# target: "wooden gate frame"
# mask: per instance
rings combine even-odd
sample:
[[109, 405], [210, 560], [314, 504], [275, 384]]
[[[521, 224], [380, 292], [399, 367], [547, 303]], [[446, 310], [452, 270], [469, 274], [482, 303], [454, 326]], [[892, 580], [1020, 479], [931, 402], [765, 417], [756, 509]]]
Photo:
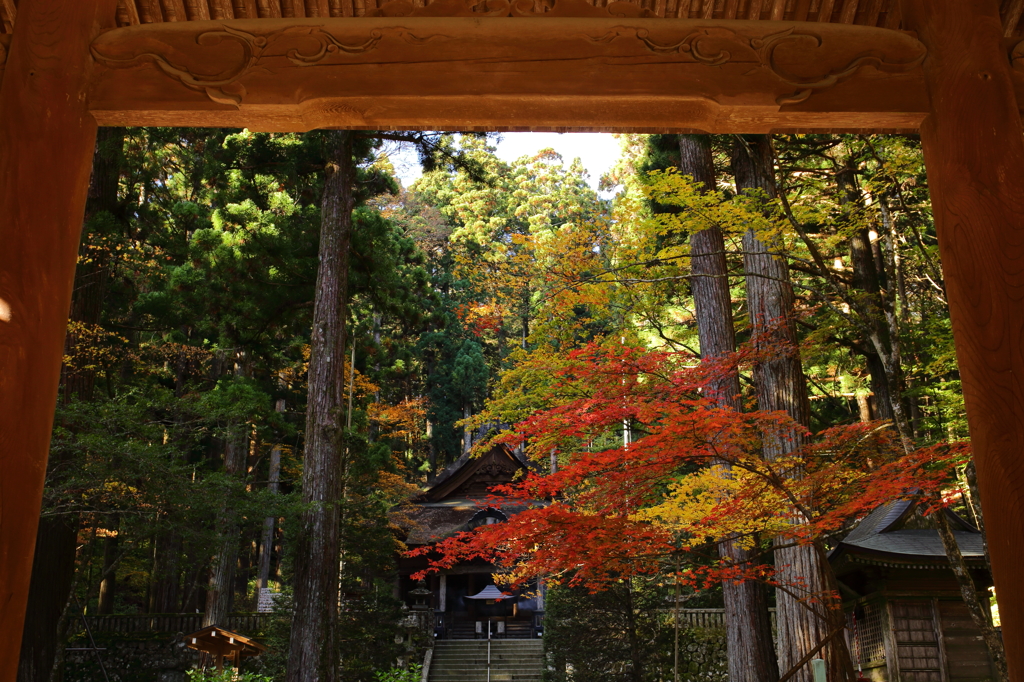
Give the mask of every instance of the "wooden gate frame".
[[[877, 27], [883, 0], [859, 0], [870, 27], [848, 23], [860, 15], [857, 0], [698, 0], [666, 20], [665, 0], [627, 2], [549, 0], [542, 16], [528, 0], [395, 1], [359, 15], [348, 0], [232, 0], [120, 0], [0, 0], [0, 19], [14, 34], [0, 37], [0, 62], [6, 60], [0, 92], [0, 682], [14, 682], [74, 272], [97, 125], [244, 126], [257, 130], [292, 131], [323, 127], [383, 129], [624, 130], [657, 132], [914, 131], [921, 132], [986, 520], [1011, 676], [1024, 681], [1024, 582], [1015, 577], [1024, 560], [1024, 146], [1019, 102], [1024, 102], [1024, 82], [1015, 32], [1022, 13], [1022, 0], [1004, 0], [1008, 23], [1005, 31], [996, 0], [884, 0], [888, 19]], [[140, 6], [150, 13], [190, 20], [144, 24]], [[783, 21], [787, 16], [805, 19], [814, 5], [822, 21]], [[741, 3], [757, 21], [736, 20]]]

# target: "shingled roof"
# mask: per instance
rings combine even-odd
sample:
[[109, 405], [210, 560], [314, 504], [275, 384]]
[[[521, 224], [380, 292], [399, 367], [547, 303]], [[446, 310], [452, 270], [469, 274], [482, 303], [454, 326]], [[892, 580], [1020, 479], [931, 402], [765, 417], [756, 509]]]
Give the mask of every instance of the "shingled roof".
[[408, 505], [398, 510], [402, 517], [398, 523], [408, 534], [405, 540], [407, 545], [418, 546], [440, 541], [459, 532], [471, 529], [471, 522], [477, 515], [490, 510], [497, 510], [506, 518], [525, 510], [544, 503], [510, 498], [492, 498], [487, 500], [475, 499], [451, 499], [440, 502], [431, 502]]
[[423, 492], [409, 504], [396, 508], [392, 513], [392, 520], [407, 533], [405, 542], [412, 546], [429, 544], [466, 530], [470, 530], [476, 517], [494, 509], [499, 519], [504, 520], [529, 508], [545, 504], [540, 501], [525, 500], [493, 495], [489, 487], [511, 482], [526, 471], [536, 470], [536, 466], [523, 453], [503, 445], [496, 445], [483, 453], [466, 453], [441, 472]]
[[[469, 464], [472, 459], [480, 457], [480, 453], [469, 452], [465, 452], [455, 461], [438, 474], [432, 482], [428, 485], [424, 495], [428, 494], [432, 490], [439, 488], [451, 478], [461, 471]], [[525, 469], [535, 471], [537, 468], [535, 464], [528, 459], [523, 451], [518, 449], [513, 449], [503, 445], [495, 446], [506, 454]]]
[[[906, 528], [915, 517], [914, 510], [916, 503], [908, 500], [898, 500], [879, 507], [862, 520], [853, 531], [846, 536], [830, 554], [830, 560], [835, 564], [846, 557], [861, 563], [883, 563], [934, 564], [937, 568], [949, 564], [941, 541], [936, 530], [928, 528]], [[964, 559], [971, 563], [984, 561], [983, 538], [976, 528], [950, 510], [945, 510]]]

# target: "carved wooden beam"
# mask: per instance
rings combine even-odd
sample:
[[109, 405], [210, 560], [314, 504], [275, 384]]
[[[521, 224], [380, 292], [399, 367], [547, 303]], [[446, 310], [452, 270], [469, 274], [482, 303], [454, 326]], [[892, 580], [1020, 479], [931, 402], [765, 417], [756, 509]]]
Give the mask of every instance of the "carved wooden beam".
[[926, 51], [916, 39], [902, 32], [860, 26], [795, 22], [677, 20], [620, 17], [490, 18], [408, 16], [358, 19], [246, 20], [151, 24], [121, 28], [102, 34], [91, 46], [97, 66], [90, 95], [90, 108], [100, 125], [173, 125], [244, 126], [257, 130], [299, 131], [331, 126], [353, 128], [687, 130], [714, 132], [765, 132], [773, 130], [915, 130], [928, 109], [920, 65]]

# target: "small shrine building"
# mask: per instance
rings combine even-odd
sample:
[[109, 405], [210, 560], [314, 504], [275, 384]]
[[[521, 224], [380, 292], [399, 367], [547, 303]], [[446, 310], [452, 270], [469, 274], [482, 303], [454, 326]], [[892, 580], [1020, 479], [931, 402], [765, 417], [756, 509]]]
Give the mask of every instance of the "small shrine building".
[[[848, 646], [863, 679], [881, 682], [979, 682], [997, 679], [981, 634], [970, 615], [937, 532], [929, 521], [922, 521], [911, 501], [894, 501], [875, 510], [835, 547], [829, 557], [835, 571], [849, 621]], [[982, 596], [993, 581], [986, 566], [981, 532], [964, 519], [947, 509], [948, 520], [969, 569]]]
[[[544, 588], [533, 583], [507, 596], [495, 584], [496, 567], [482, 560], [474, 560], [432, 575], [420, 585], [409, 576], [427, 568], [427, 557], [400, 558], [398, 593], [411, 608], [430, 608], [434, 614], [434, 634], [437, 639], [463, 639], [486, 638], [489, 627], [492, 636], [511, 638], [535, 638], [541, 633], [544, 607]], [[530, 507], [543, 504], [495, 495], [490, 491], [494, 486], [510, 483], [530, 471], [533, 466], [522, 453], [497, 444], [481, 456], [465, 454], [443, 471], [419, 497], [395, 511], [396, 521], [407, 534], [404, 540], [410, 549], [424, 547], [460, 532], [503, 521]]]

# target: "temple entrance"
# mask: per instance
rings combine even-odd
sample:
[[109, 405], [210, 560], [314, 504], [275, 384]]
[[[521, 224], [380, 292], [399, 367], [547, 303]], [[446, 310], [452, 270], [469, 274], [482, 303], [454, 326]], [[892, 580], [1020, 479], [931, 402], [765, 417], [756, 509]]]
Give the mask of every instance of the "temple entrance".
[[444, 583], [445, 602], [439, 605], [435, 613], [442, 620], [440, 631], [435, 633], [438, 638], [453, 639], [487, 639], [489, 632], [491, 639], [533, 639], [541, 635], [536, 615], [543, 613], [542, 600], [535, 582], [515, 592], [509, 597], [501, 598], [501, 590], [494, 585], [493, 574], [487, 573], [456, 574], [442, 575], [439, 581]]

